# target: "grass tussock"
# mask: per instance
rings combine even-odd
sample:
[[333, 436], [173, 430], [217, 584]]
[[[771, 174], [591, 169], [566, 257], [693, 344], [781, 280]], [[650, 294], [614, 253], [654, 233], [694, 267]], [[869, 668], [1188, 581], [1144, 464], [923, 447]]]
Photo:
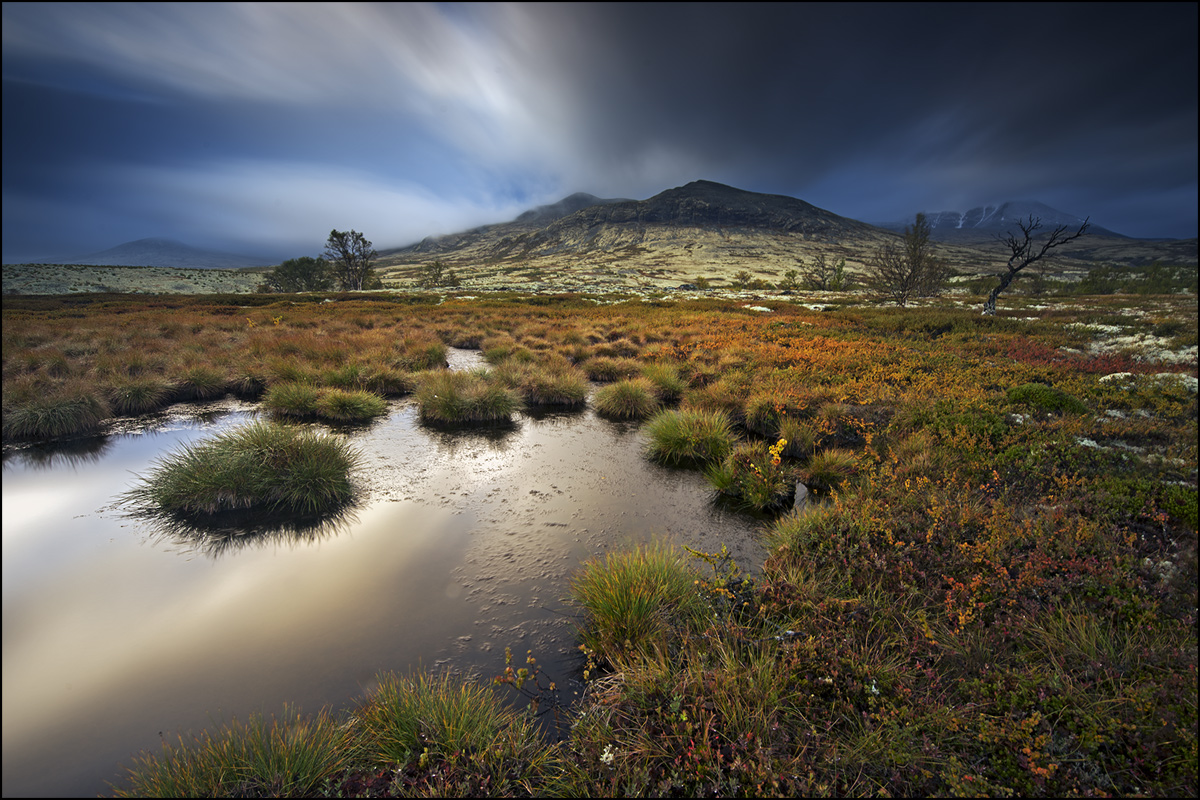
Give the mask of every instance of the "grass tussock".
[[20, 398], [5, 398], [3, 417], [3, 435], [6, 440], [45, 440], [96, 434], [113, 412], [104, 398], [96, 396], [82, 389], [65, 388], [58, 392], [46, 395], [35, 394]]
[[649, 547], [627, 552], [612, 553], [603, 559], [587, 562], [571, 582], [570, 593], [573, 600], [583, 611], [585, 619], [580, 636], [582, 645], [599, 659], [618, 664], [631, 654], [648, 655], [657, 652], [666, 652], [678, 644], [679, 637], [697, 629], [706, 615], [707, 607], [696, 586], [695, 576], [678, 550], [662, 547]]
[[193, 516], [247, 509], [268, 509], [286, 513], [311, 515], [330, 512], [349, 503], [353, 497], [352, 474], [358, 465], [358, 453], [341, 437], [320, 434], [315, 431], [267, 422], [257, 422], [222, 433], [163, 458], [137, 488], [126, 497], [132, 505], [151, 512]]
[[790, 504], [794, 490], [795, 474], [783, 464], [782, 453], [788, 443], [784, 438], [773, 444], [759, 441], [740, 443], [721, 461], [710, 464], [704, 471], [706, 479], [720, 494], [732, 499], [735, 503], [759, 512], [763, 512], [781, 509]]
[[328, 785], [333, 776], [352, 765], [354, 749], [348, 729], [325, 711], [307, 719], [292, 709], [285, 708], [282, 719], [267, 719], [261, 715], [253, 715], [245, 722], [234, 721], [214, 734], [203, 733], [185, 741], [181, 735], [178, 745], [164, 742], [162, 753], [142, 753], [127, 769], [128, 782], [113, 793], [117, 797], [280, 797], [313, 796]]
[[432, 371], [421, 374], [415, 396], [423, 423], [439, 426], [465, 426], [509, 423], [523, 405], [517, 393], [483, 373]]
[[722, 460], [732, 449], [736, 440], [731, 423], [723, 412], [682, 409], [661, 411], [646, 423], [643, 429], [648, 438], [647, 453], [649, 457], [662, 463], [678, 466], [695, 466]]
[[659, 397], [655, 385], [647, 378], [632, 378], [617, 381], [606, 385], [597, 390], [592, 400], [592, 405], [600, 416], [611, 419], [624, 420], [640, 420], [652, 416], [660, 409]]

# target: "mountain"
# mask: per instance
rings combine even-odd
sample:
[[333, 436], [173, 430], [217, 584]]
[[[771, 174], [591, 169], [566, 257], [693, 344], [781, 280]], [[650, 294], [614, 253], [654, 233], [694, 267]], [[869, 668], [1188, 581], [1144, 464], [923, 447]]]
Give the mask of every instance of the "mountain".
[[[1037, 201], [1010, 201], [995, 205], [978, 206], [965, 212], [954, 211], [926, 212], [925, 216], [930, 225], [933, 238], [940, 241], [967, 243], [993, 242], [997, 237], [1009, 233], [1020, 234], [1016, 223], [1026, 221], [1031, 216], [1040, 219], [1042, 224], [1041, 232], [1048, 232], [1060, 225], [1065, 225], [1074, 233], [1085, 219], [1058, 210]], [[1091, 223], [1088, 229], [1089, 236], [1115, 237], [1125, 239], [1131, 238]], [[903, 222], [881, 223], [882, 227], [902, 233], [915, 219], [915, 213], [912, 218]]]
[[672, 249], [731, 249], [743, 256], [749, 239], [751, 246], [764, 244], [766, 239], [835, 244], [849, 240], [891, 238], [889, 233], [861, 222], [839, 216], [792, 197], [755, 193], [701, 179], [642, 200], [601, 200], [585, 194], [573, 195], [557, 203], [526, 212], [510, 223], [486, 226], [459, 234], [426, 239], [413, 245], [387, 253], [401, 258], [435, 253], [466, 259], [491, 261], [551, 257], [569, 254], [573, 256], [603, 256], [630, 250], [658, 250], [663, 257], [670, 257]]
[[541, 206], [526, 211], [510, 222], [485, 225], [459, 233], [428, 237], [415, 244], [402, 248], [383, 251], [380, 255], [389, 255], [398, 253], [435, 254], [451, 253], [469, 250], [497, 239], [512, 237], [537, 230], [563, 217], [588, 207], [629, 201], [622, 199], [603, 199], [587, 193], [580, 192], [571, 195], [555, 203]]
[[213, 251], [196, 248], [174, 240], [159, 238], [146, 238], [122, 244], [100, 252], [75, 258], [50, 261], [45, 263], [64, 264], [71, 263], [104, 266], [142, 266], [175, 268], [232, 269], [266, 266], [273, 264], [269, 259]]

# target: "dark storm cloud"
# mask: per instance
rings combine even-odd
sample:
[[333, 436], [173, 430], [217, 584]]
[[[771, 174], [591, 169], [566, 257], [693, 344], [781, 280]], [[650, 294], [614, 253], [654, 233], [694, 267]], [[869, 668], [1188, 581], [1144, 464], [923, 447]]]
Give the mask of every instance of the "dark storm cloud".
[[575, 191], [638, 198], [699, 178], [795, 196], [845, 215], [876, 222], [1007, 199], [1036, 199], [1134, 236], [1196, 235], [1196, 7], [1192, 4], [502, 4], [456, 5], [106, 4], [4, 4], [4, 253], [52, 240], [67, 245], [66, 228], [100, 248], [139, 236], [160, 235], [293, 249], [332, 227], [367, 229], [385, 246], [510, 216]]

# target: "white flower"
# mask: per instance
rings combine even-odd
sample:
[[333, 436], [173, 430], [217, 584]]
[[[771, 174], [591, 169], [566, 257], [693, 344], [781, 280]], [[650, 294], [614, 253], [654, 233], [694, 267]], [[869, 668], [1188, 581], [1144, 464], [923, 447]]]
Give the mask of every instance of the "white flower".
[[612, 765], [615, 760], [615, 750], [612, 744], [609, 744], [599, 759], [607, 765]]

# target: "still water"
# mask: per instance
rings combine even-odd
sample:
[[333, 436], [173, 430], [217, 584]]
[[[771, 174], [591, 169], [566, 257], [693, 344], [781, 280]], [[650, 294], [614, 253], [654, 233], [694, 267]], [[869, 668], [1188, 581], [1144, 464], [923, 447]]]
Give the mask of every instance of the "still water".
[[587, 559], [654, 539], [715, 551], [724, 543], [747, 571], [763, 563], [755, 520], [718, 510], [701, 474], [657, 466], [643, 456], [644, 439], [635, 425], [598, 419], [590, 410], [519, 417], [509, 429], [484, 432], [440, 432], [421, 427], [412, 401], [394, 401], [388, 417], [366, 428], [343, 431], [363, 453], [362, 502], [338, 524], [300, 536], [239, 537], [216, 546], [131, 519], [118, 501], [161, 456], [253, 418], [254, 405], [228, 400], [128, 422], [104, 438], [72, 449], [6, 448], [3, 465], [3, 795], [8, 796], [93, 796], [110, 791], [135, 753], [254, 712], [279, 713], [286, 702], [306, 711], [347, 708], [364, 699], [378, 672], [443, 669], [487, 679], [502, 672], [506, 645], [521, 661], [530, 649], [569, 703], [578, 694], [582, 660], [575, 643], [576, 616], [565, 598], [570, 575]]

